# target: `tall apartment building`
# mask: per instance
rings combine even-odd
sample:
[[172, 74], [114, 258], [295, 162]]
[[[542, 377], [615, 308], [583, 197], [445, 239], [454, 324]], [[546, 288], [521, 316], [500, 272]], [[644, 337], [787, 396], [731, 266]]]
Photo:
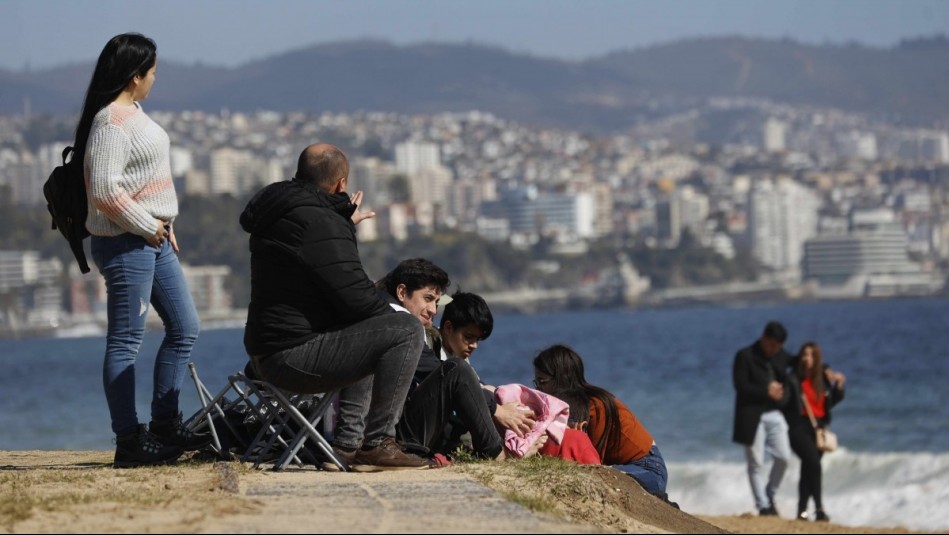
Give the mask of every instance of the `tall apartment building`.
[[255, 157], [251, 152], [225, 147], [213, 151], [210, 156], [209, 183], [208, 190], [210, 194], [229, 194], [237, 196], [246, 190], [255, 172]]
[[408, 141], [396, 145], [395, 150], [396, 167], [399, 172], [408, 175], [413, 174], [423, 169], [427, 169], [441, 166], [439, 147], [435, 143], [425, 142]]
[[656, 204], [656, 237], [664, 246], [673, 247], [678, 245], [683, 229], [689, 229], [694, 237], [701, 237], [709, 213], [710, 205], [708, 196], [698, 192], [689, 185], [681, 188], [671, 189], [660, 196]]
[[681, 237], [681, 232], [682, 226], [680, 212], [680, 205], [676, 200], [674, 192], [670, 192], [660, 196], [657, 200], [655, 208], [656, 214], [656, 237], [662, 246], [669, 247], [673, 247], [677, 246]]
[[819, 200], [812, 191], [788, 178], [763, 178], [755, 181], [749, 194], [749, 222], [748, 227], [753, 256], [764, 265], [776, 270], [796, 270], [800, 268], [803, 255], [803, 245], [805, 241], [816, 235], [818, 218]]
[[453, 179], [450, 169], [443, 166], [422, 168], [409, 175], [409, 188], [412, 201], [417, 204], [444, 205], [448, 202], [448, 195]]
[[444, 206], [448, 201], [448, 194], [453, 178], [451, 170], [441, 164], [439, 147], [435, 143], [410, 141], [396, 145], [395, 149], [396, 167], [397, 171], [406, 175], [409, 182], [409, 188], [412, 202], [419, 204], [436, 204]]
[[767, 119], [762, 127], [762, 145], [765, 151], [770, 152], [778, 152], [786, 150], [786, 142], [788, 125], [782, 121], [772, 117]]

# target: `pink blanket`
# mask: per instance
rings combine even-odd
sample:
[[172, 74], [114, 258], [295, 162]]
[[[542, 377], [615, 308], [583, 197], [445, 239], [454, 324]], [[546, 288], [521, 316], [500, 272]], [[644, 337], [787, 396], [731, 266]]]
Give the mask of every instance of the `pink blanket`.
[[504, 441], [507, 449], [522, 458], [540, 437], [547, 433], [555, 443], [560, 444], [563, 438], [567, 425], [569, 413], [569, 404], [557, 398], [520, 384], [500, 385], [495, 392], [495, 400], [500, 404], [516, 402], [533, 411], [535, 415], [535, 423], [533, 427], [523, 438], [519, 437], [511, 430], [505, 430]]

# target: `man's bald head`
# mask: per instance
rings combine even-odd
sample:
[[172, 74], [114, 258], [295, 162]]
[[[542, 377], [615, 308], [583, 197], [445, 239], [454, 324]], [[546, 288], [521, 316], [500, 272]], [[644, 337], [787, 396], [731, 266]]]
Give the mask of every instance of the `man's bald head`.
[[[300, 155], [296, 174], [297, 179], [317, 186], [332, 193], [339, 191], [344, 191], [345, 181], [348, 177], [349, 169], [348, 160], [343, 152], [335, 146], [330, 144], [315, 144], [307, 147]], [[336, 189], [342, 180], [344, 188], [341, 190]]]

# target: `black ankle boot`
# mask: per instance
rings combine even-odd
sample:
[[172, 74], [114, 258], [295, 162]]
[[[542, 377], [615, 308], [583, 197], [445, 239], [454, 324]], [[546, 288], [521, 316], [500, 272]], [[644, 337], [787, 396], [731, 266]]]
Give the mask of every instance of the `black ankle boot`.
[[113, 464], [113, 468], [127, 468], [150, 465], [173, 464], [182, 453], [181, 449], [177, 447], [164, 445], [146, 429], [145, 425], [140, 423], [136, 431], [129, 434], [116, 437], [116, 450]]
[[181, 412], [173, 417], [158, 421], [152, 421], [149, 425], [149, 431], [159, 439], [164, 444], [177, 447], [184, 451], [192, 451], [197, 450], [211, 443], [213, 439], [210, 433], [195, 433], [185, 428], [182, 422]]

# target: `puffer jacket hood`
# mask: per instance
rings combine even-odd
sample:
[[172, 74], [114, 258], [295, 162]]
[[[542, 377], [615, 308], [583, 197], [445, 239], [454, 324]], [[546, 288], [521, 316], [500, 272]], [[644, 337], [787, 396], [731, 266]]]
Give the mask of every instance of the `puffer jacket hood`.
[[294, 179], [275, 183], [264, 188], [251, 199], [240, 217], [241, 227], [247, 232], [252, 234], [256, 232], [264, 231], [288, 212], [298, 207], [309, 206], [331, 209], [347, 219], [351, 218], [357, 207], [351, 203], [349, 196], [345, 193], [330, 194], [314, 185]]

